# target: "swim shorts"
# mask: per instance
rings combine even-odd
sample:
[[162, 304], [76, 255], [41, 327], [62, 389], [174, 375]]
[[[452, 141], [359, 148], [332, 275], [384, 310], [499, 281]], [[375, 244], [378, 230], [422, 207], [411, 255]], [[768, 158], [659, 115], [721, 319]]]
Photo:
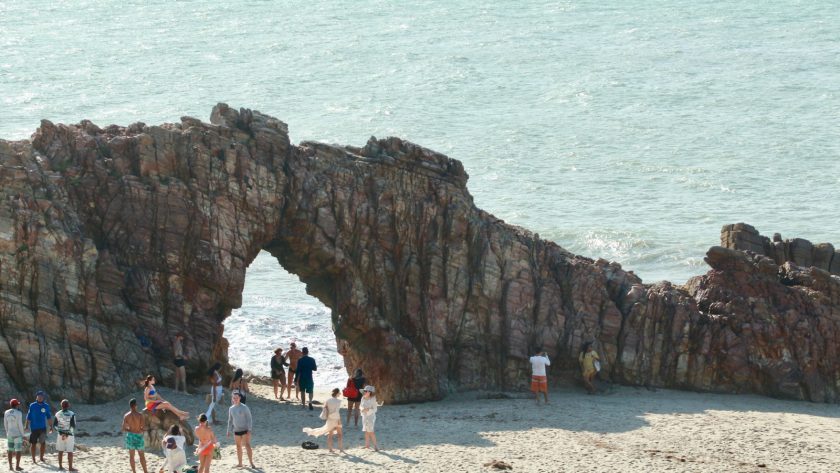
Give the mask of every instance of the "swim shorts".
[[144, 435], [140, 434], [128, 432], [125, 435], [125, 448], [129, 450], [144, 450], [145, 446]]

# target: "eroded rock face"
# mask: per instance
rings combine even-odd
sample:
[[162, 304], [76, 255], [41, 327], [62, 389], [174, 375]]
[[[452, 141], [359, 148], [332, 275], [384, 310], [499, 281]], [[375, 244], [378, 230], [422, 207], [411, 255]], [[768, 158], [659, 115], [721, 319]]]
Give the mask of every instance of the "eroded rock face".
[[826, 272], [720, 247], [711, 248], [706, 258], [713, 270], [678, 287], [667, 283], [648, 285], [616, 263], [579, 257], [525, 230], [510, 225], [475, 207], [466, 187], [467, 176], [460, 162], [400, 139], [371, 140], [363, 147], [344, 147], [308, 142], [291, 146], [285, 124], [262, 113], [217, 105], [208, 124], [186, 117], [178, 124], [99, 128], [89, 122], [68, 126], [43, 122], [31, 141], [0, 143], [0, 394], [17, 393], [39, 387], [77, 399], [105, 400], [127, 393], [146, 372], [167, 376], [172, 356], [171, 339], [179, 330], [188, 333], [189, 373], [200, 378], [209, 364], [227, 357], [222, 321], [240, 303], [246, 268], [262, 248], [272, 253], [286, 269], [300, 276], [309, 293], [331, 308], [336, 340], [349, 368], [362, 367], [384, 399], [394, 402], [438, 399], [455, 388], [519, 388], [528, 382], [528, 356], [540, 345], [552, 355], [551, 380], [575, 378], [580, 344], [593, 339], [604, 360], [603, 376], [620, 383], [731, 392], [751, 392], [822, 401], [840, 401], [840, 365], [837, 352], [840, 329], [840, 280]]

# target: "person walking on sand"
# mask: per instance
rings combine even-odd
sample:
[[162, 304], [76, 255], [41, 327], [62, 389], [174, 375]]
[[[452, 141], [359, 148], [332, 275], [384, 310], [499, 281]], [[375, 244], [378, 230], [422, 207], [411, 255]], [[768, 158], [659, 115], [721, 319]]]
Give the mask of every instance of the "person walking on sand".
[[241, 403], [241, 399], [239, 393], [232, 394], [233, 404], [229, 409], [226, 437], [230, 438], [230, 433], [233, 432], [235, 439], [238, 463], [237, 467], [242, 469], [242, 449], [245, 448], [251, 468], [257, 468], [254, 464], [251, 443], [251, 437], [253, 426], [252, 416], [250, 410], [246, 405]]
[[303, 347], [301, 351], [303, 355], [298, 361], [295, 375], [295, 379], [299, 389], [302, 405], [306, 406], [305, 396], [308, 392], [309, 398], [309, 410], [313, 410], [312, 399], [313, 401], [314, 385], [313, 372], [318, 370], [314, 358], [308, 356], [309, 351], [307, 347]]
[[535, 399], [537, 404], [539, 404], [540, 393], [543, 393], [545, 404], [548, 404], [548, 388], [546, 370], [546, 366], [551, 366], [546, 352], [541, 349], [537, 349], [536, 355], [530, 357], [530, 361], [532, 369], [531, 386], [531, 391], [535, 393]]
[[40, 444], [40, 461], [45, 463], [46, 441], [48, 427], [50, 435], [53, 431], [52, 416], [50, 405], [44, 402], [45, 396], [45, 391], [36, 391], [36, 401], [30, 404], [25, 423], [24, 430], [31, 429], [29, 441], [31, 454], [33, 463], [37, 463], [35, 457], [36, 449], [36, 445]]
[[303, 352], [297, 348], [295, 342], [291, 342], [289, 350], [287, 352], [287, 357], [289, 364], [289, 370], [287, 380], [287, 398], [292, 400], [291, 393], [293, 386], [295, 390], [295, 400], [300, 396], [300, 393], [298, 387], [295, 383], [297, 379], [296, 371], [299, 359], [303, 356]]
[[248, 383], [243, 378], [244, 374], [243, 370], [240, 368], [235, 371], [229, 387], [231, 393], [238, 392], [242, 403], [246, 403], [246, 395], [249, 391]]
[[186, 361], [188, 358], [185, 354], [183, 346], [184, 337], [183, 333], [178, 333], [175, 337], [173, 343], [174, 362], [175, 370], [175, 381], [174, 392], [179, 393], [179, 385], [181, 385], [184, 394], [190, 394], [187, 392], [186, 377]]
[[600, 358], [597, 352], [592, 349], [592, 342], [586, 342], [582, 347], [579, 356], [579, 362], [581, 366], [583, 381], [588, 394], [595, 394], [596, 390], [593, 381], [595, 375], [599, 372]]
[[216, 362], [207, 372], [209, 381], [211, 385], [210, 402], [206, 412], [206, 416], [212, 419], [212, 424], [218, 424], [215, 413], [215, 408], [217, 404], [221, 402], [224, 393], [222, 383], [223, 378], [219, 372], [221, 368], [221, 363]]
[[187, 464], [186, 455], [184, 448], [186, 441], [185, 436], [181, 434], [179, 424], [173, 424], [170, 428], [167, 435], [162, 440], [161, 445], [164, 453], [165, 461], [161, 471], [168, 473], [181, 473]]
[[59, 470], [64, 471], [63, 462], [63, 455], [66, 451], [68, 459], [68, 471], [77, 471], [73, 466], [73, 458], [75, 446], [75, 436], [76, 422], [75, 413], [70, 410], [70, 402], [65, 398], [60, 404], [61, 408], [55, 415], [54, 425], [57, 432], [57, 437], [55, 445], [58, 456]]
[[199, 426], [194, 430], [199, 443], [196, 449], [196, 454], [199, 458], [199, 466], [198, 473], [209, 473], [214, 451], [219, 444], [211, 426], [207, 422], [207, 417], [204, 413], [198, 416]]
[[[20, 403], [18, 399], [12, 398], [9, 403], [10, 409], [6, 410], [4, 414], [4, 427], [7, 441], [8, 459], [9, 467], [10, 471], [24, 471], [20, 466], [20, 460], [22, 455], [23, 449], [24, 432], [23, 415], [19, 409]], [[13, 456], [15, 459], [15, 464], [13, 468]]]
[[[283, 353], [283, 348], [276, 348], [270, 362], [271, 372], [271, 377], [274, 391], [275, 399], [284, 400], [283, 394], [286, 388], [286, 375], [284, 367], [289, 365]], [[278, 387], [279, 389], [279, 398], [278, 395]]]
[[332, 392], [331, 398], [324, 403], [323, 409], [320, 417], [326, 421], [324, 426], [317, 428], [303, 428], [302, 431], [308, 435], [316, 437], [327, 434], [327, 445], [330, 453], [334, 453], [333, 447], [333, 434], [337, 435], [338, 441], [339, 451], [344, 454], [343, 445], [343, 438], [340, 409], [341, 405], [341, 401], [338, 397], [340, 390], [336, 387]]
[[133, 397], [129, 402], [129, 406], [130, 410], [124, 416], [121, 430], [125, 433], [124, 444], [129, 453], [129, 460], [132, 473], [136, 473], [135, 452], [139, 455], [140, 464], [144, 473], [148, 473], [144, 451], [145, 447], [144, 435], [145, 429], [145, 420], [143, 415], [137, 411], [137, 401]]
[[[348, 405], [346, 422], [349, 428], [351, 415], [354, 417], [354, 427], [358, 427], [359, 413], [359, 406], [362, 399], [362, 389], [365, 387], [366, 381], [361, 368], [357, 368], [354, 373], [353, 377], [348, 379], [347, 385], [345, 389], [345, 396], [347, 397]], [[347, 394], [356, 394], [352, 396], [348, 396]]]
[[364, 448], [368, 449], [371, 442], [372, 442], [374, 450], [378, 451], [377, 441], [374, 429], [378, 404], [375, 395], [375, 387], [371, 385], [363, 387], [363, 397], [361, 401], [361, 412], [363, 424], [363, 430], [365, 438], [365, 444]]
[[185, 420], [188, 416], [188, 412], [180, 410], [170, 403], [162, 398], [156, 388], [156, 378], [152, 375], [147, 375], [144, 382], [144, 393], [145, 409], [151, 413], [153, 413], [157, 410], [167, 410], [171, 411], [178, 416], [181, 420]]

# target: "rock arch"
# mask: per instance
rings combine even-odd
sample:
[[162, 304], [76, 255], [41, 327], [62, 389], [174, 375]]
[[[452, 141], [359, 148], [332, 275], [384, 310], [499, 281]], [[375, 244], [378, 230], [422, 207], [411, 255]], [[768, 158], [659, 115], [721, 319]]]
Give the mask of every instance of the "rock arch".
[[467, 175], [459, 161], [395, 138], [369, 141], [363, 148], [307, 142], [292, 146], [285, 123], [261, 113], [220, 104], [213, 109], [210, 124], [186, 117], [177, 124], [98, 127], [88, 121], [69, 126], [44, 122], [30, 141], [0, 142], [0, 393], [15, 393], [38, 386], [75, 399], [104, 400], [124, 394], [147, 369], [164, 371], [171, 357], [170, 337], [183, 329], [194, 358], [189, 370], [200, 374], [211, 359], [226, 360], [222, 320], [240, 303], [246, 268], [262, 248], [270, 252], [284, 268], [300, 277], [310, 293], [332, 309], [332, 325], [348, 366], [363, 366], [389, 402], [439, 399], [452, 389], [523, 386], [527, 380], [527, 357], [538, 344], [553, 354], [552, 379], [575, 377], [577, 351], [583, 340], [594, 339], [605, 360], [605, 376], [622, 383], [731, 392], [755, 392], [800, 399], [837, 402], [839, 390], [840, 280], [823, 271], [716, 246], [706, 256], [712, 270], [680, 287], [666, 282], [648, 285], [616, 263], [576, 256], [530, 232], [508, 224], [475, 207], [466, 186]]

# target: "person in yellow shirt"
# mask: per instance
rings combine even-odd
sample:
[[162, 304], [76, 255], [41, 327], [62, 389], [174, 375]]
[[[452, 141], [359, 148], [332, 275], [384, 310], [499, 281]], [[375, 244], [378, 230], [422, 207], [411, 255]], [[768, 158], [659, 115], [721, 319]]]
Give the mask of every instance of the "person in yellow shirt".
[[584, 384], [587, 390], [588, 394], [594, 394], [596, 390], [592, 382], [600, 367], [600, 358], [597, 352], [592, 349], [592, 342], [585, 342], [581, 350], [579, 357], [579, 362], [581, 366]]

